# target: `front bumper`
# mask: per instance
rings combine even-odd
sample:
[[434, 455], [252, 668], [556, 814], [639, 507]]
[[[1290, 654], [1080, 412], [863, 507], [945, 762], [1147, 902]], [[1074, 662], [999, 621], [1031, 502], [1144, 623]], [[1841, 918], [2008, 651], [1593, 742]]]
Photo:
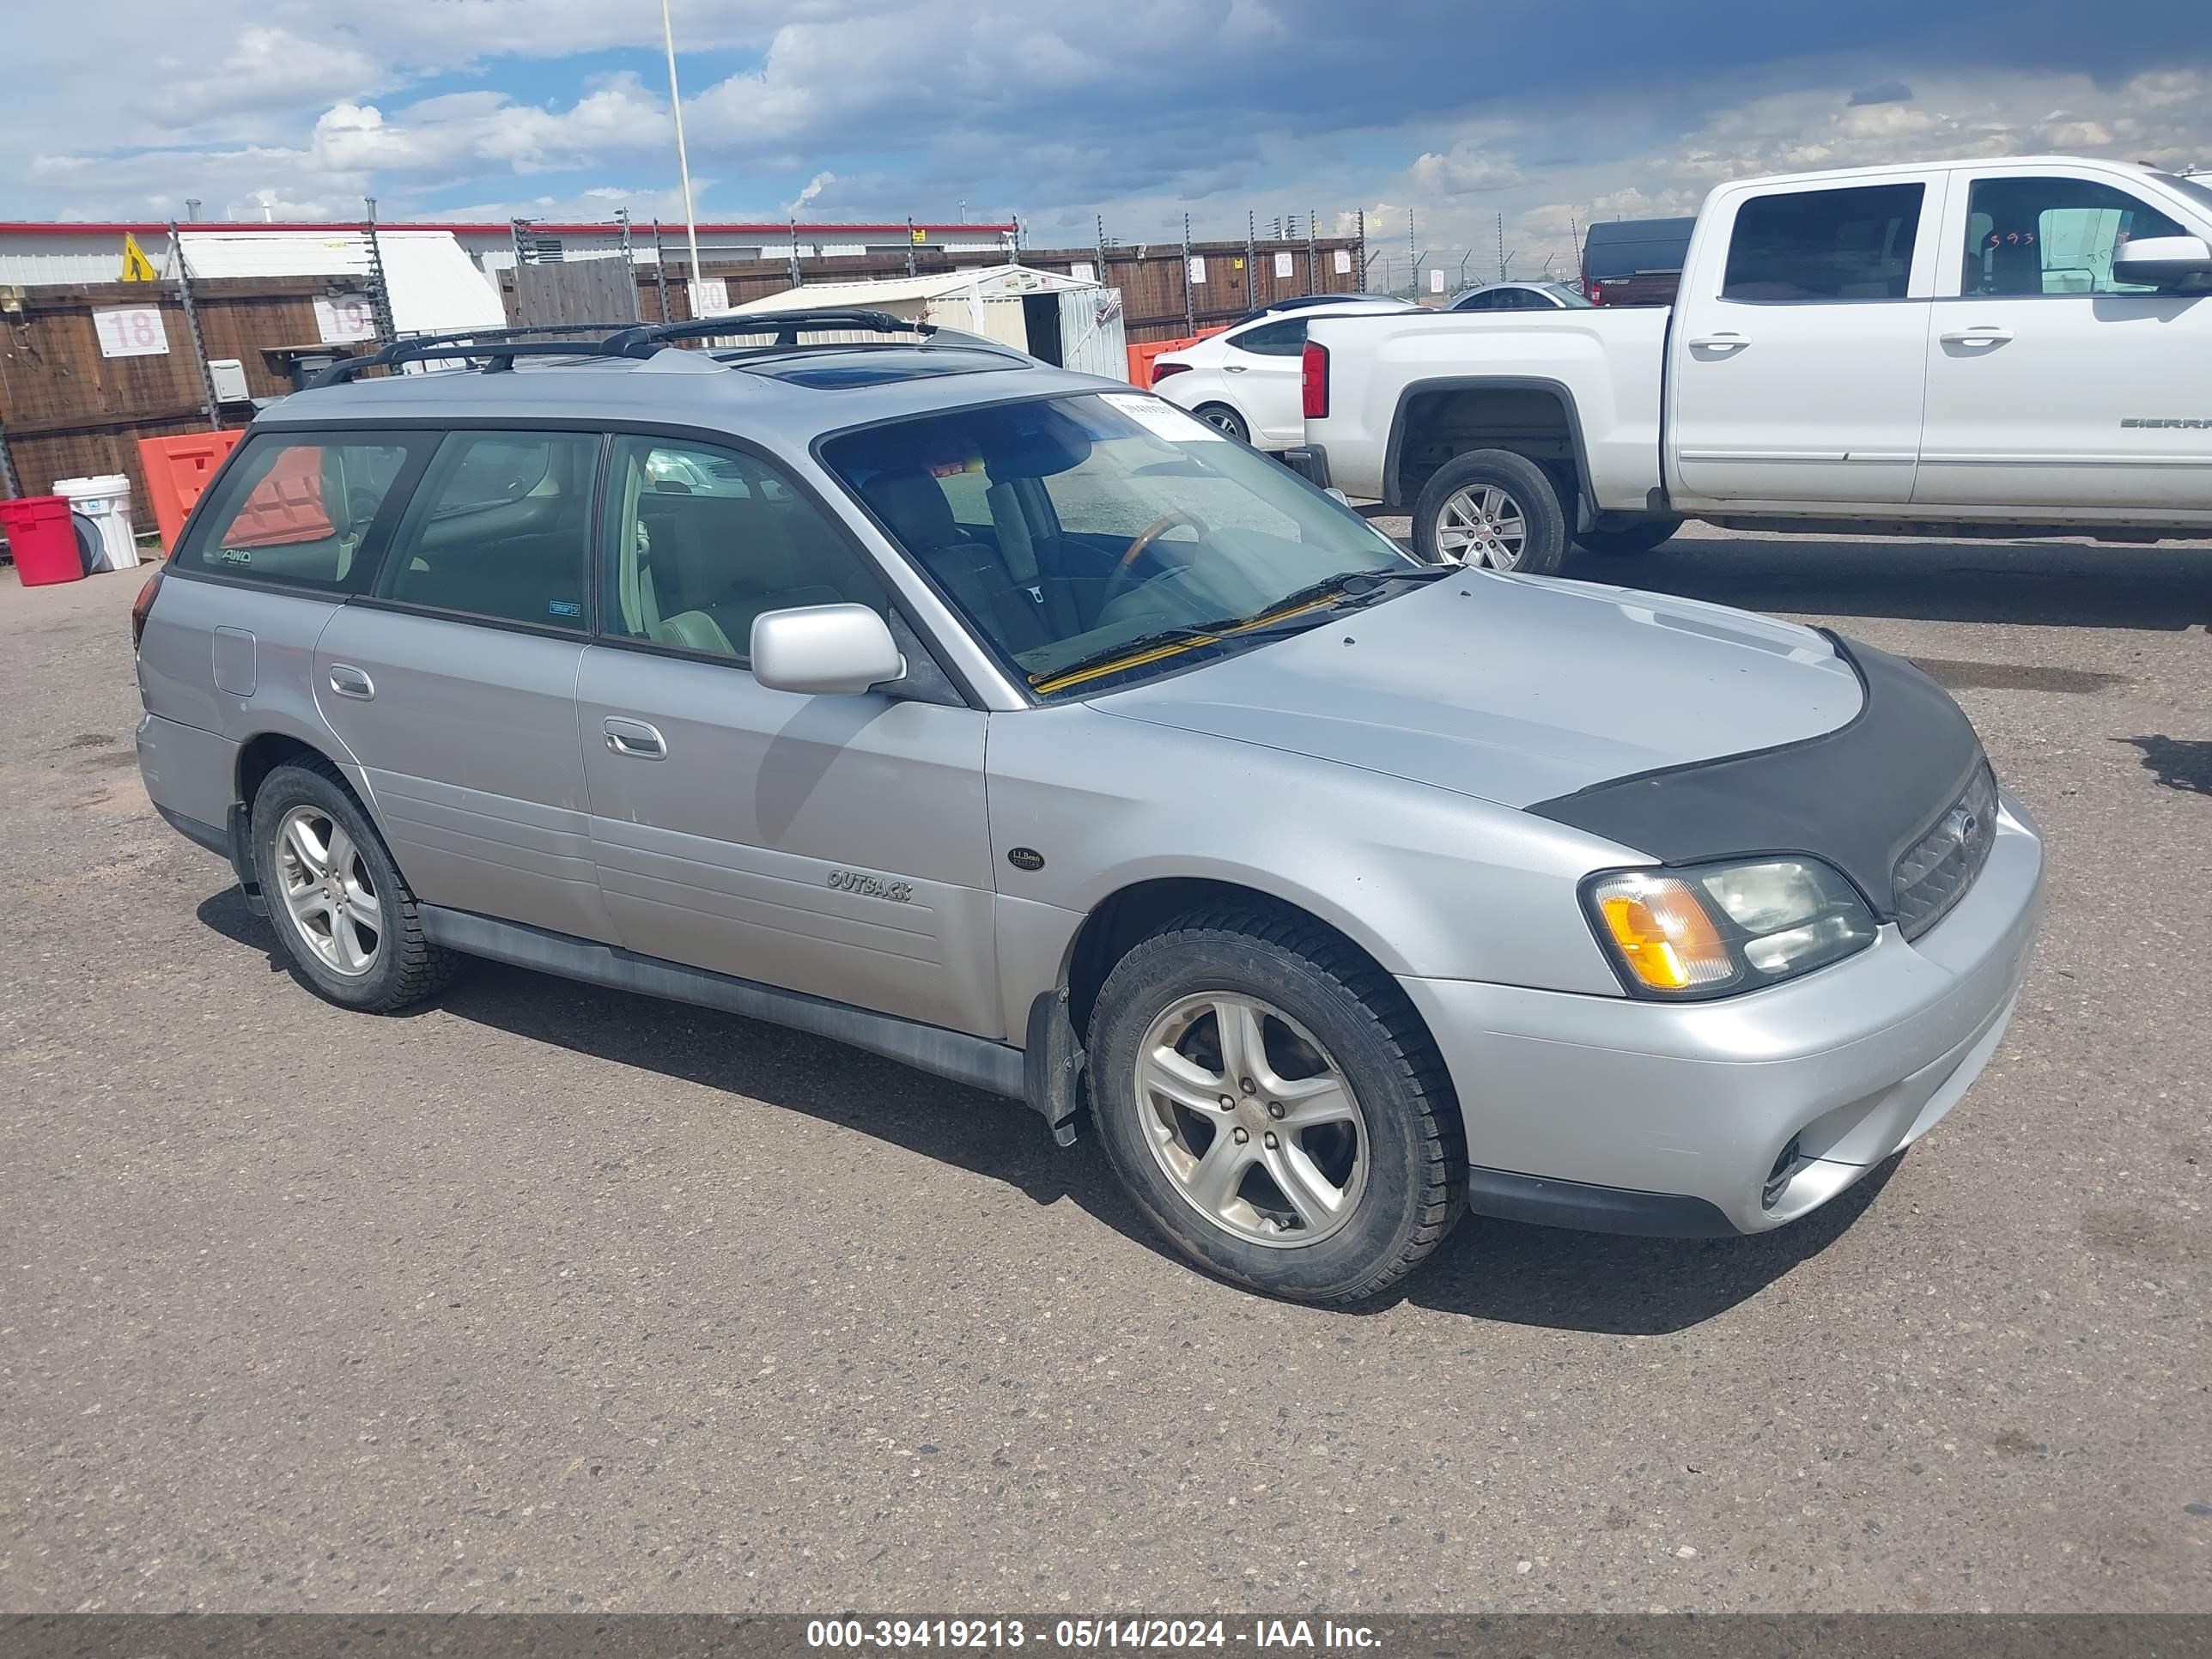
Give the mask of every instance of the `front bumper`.
[[1979, 878], [1940, 924], [1911, 944], [1890, 926], [1858, 956], [1791, 982], [1736, 998], [1688, 1005], [1571, 994], [1482, 983], [1402, 977], [1400, 981], [1438, 1042], [1460, 1099], [1471, 1164], [1471, 1206], [1482, 1213], [1618, 1231], [1689, 1235], [1767, 1231], [1816, 1209], [1924, 1133], [1962, 1097], [1993, 1052], [2014, 1005], [2039, 915], [2044, 861], [2040, 836], [2024, 807], [2003, 796], [1997, 836]]

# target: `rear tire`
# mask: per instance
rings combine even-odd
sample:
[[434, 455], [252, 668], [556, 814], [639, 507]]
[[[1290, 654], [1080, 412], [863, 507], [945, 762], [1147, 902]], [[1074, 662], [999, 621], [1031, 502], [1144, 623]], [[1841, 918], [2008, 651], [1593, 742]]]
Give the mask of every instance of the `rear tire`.
[[1209, 403], [1199, 406], [1194, 412], [1197, 417], [1238, 442], [1249, 444], [1250, 441], [1249, 427], [1242, 416], [1232, 408], [1218, 403]]
[[1613, 529], [1595, 528], [1578, 533], [1574, 540], [1584, 550], [1602, 556], [1635, 556], [1650, 553], [1668, 541], [1680, 527], [1680, 520], [1646, 520]]
[[1416, 553], [1430, 562], [1463, 563], [1510, 573], [1548, 575], [1559, 571], [1569, 543], [1568, 524], [1553, 482], [1541, 467], [1521, 454], [1502, 450], [1478, 450], [1457, 456], [1432, 474], [1416, 501], [1411, 520]]
[[1088, 1075], [1092, 1107], [1109, 1158], [1138, 1205], [1178, 1251], [1202, 1267], [1253, 1290], [1296, 1301], [1340, 1306], [1384, 1292], [1433, 1252], [1466, 1207], [1466, 1157], [1458, 1106], [1435, 1045], [1395, 983], [1362, 956], [1309, 919], [1263, 909], [1194, 913], [1133, 948], [1101, 988], [1091, 1024]]
[[417, 902], [371, 820], [333, 766], [317, 759], [276, 766], [263, 781], [253, 800], [250, 830], [256, 873], [274, 927], [298, 975], [312, 990], [338, 1006], [362, 1012], [393, 1012], [424, 1000], [451, 984], [467, 958], [432, 944], [421, 931]]

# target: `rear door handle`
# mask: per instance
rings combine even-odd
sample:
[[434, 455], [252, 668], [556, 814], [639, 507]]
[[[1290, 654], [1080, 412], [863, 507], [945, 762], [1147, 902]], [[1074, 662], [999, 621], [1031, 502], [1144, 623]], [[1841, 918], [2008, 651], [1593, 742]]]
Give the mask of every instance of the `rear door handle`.
[[665, 759], [667, 753], [665, 741], [659, 730], [648, 723], [610, 716], [604, 721], [603, 727], [607, 747], [615, 753], [637, 758]]
[[1939, 337], [1941, 343], [1948, 344], [1999, 344], [2009, 342], [2014, 337], [2010, 331], [1996, 326], [1973, 326], [1960, 331], [1942, 333]]
[[366, 672], [354, 666], [333, 663], [327, 671], [327, 681], [333, 694], [366, 702], [375, 696], [374, 683]]
[[1752, 343], [1741, 334], [1723, 331], [1703, 337], [1692, 337], [1686, 343], [1694, 349], [1739, 350], [1747, 347]]

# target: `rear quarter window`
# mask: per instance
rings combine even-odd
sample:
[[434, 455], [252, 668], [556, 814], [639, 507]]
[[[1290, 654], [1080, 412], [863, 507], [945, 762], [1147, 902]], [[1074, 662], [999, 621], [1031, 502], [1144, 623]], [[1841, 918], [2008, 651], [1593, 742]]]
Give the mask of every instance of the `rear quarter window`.
[[374, 577], [374, 550], [371, 537], [428, 441], [411, 434], [317, 433], [254, 434], [198, 514], [175, 561], [183, 568], [222, 576], [270, 581], [346, 595], [365, 592]]

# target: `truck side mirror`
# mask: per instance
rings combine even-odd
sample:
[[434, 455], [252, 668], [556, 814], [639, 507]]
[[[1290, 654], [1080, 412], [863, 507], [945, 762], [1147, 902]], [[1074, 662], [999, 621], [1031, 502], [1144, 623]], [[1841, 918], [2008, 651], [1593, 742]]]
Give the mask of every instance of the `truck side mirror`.
[[2179, 289], [2193, 278], [2212, 277], [2212, 246], [2201, 236], [2141, 238], [2121, 245], [2115, 250], [2112, 272], [2116, 282], [2154, 286], [2165, 292]]

